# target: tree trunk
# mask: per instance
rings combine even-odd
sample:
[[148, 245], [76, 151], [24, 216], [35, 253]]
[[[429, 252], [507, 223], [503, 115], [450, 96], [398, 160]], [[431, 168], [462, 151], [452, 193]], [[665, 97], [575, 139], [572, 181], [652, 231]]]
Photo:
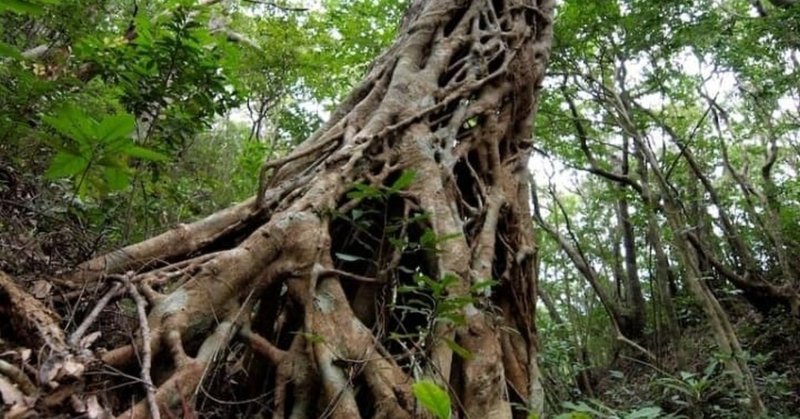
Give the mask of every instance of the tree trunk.
[[[622, 229], [625, 254], [625, 290], [625, 301], [629, 305], [630, 319], [633, 324], [629, 327], [632, 333], [630, 337], [636, 340], [641, 339], [646, 323], [646, 307], [638, 271], [637, 255], [634, 228], [630, 218], [629, 204], [623, 187], [619, 187], [619, 197], [617, 203], [617, 216]], [[630, 176], [629, 163], [629, 150], [628, 137], [623, 135], [622, 165], [621, 175], [626, 177]]]
[[[207, 391], [199, 387], [215, 368], [238, 357], [244, 370], [263, 358], [268, 374], [249, 373], [232, 391], [261, 389], [268, 401], [265, 413], [277, 417], [412, 417], [422, 412], [410, 390], [415, 380], [428, 377], [448, 389], [457, 416], [480, 418], [525, 417], [527, 410], [541, 414], [544, 396], [536, 360], [537, 346], [534, 313], [536, 297], [536, 253], [528, 205], [529, 189], [526, 177], [532, 120], [549, 53], [553, 0], [416, 0], [404, 19], [398, 40], [373, 65], [366, 76], [323, 127], [287, 157], [265, 164], [257, 197], [205, 219], [87, 262], [63, 281], [77, 288], [108, 289], [70, 337], [57, 320], [41, 318], [41, 307], [31, 312], [39, 334], [44, 327], [52, 344], [41, 354], [39, 376], [44, 383], [80, 376], [83, 368], [96, 369], [95, 356], [107, 365], [130, 370], [141, 359], [154, 364], [153, 385], [131, 399], [129, 387], [121, 403], [108, 405], [123, 417], [146, 417], [179, 405], [188, 406]], [[101, 353], [84, 336], [107, 303], [127, 293], [134, 297], [142, 315], [147, 297], [146, 317], [134, 341]], [[145, 383], [152, 377], [148, 368], [136, 368]], [[246, 343], [247, 351], [233, 351], [235, 342]]]

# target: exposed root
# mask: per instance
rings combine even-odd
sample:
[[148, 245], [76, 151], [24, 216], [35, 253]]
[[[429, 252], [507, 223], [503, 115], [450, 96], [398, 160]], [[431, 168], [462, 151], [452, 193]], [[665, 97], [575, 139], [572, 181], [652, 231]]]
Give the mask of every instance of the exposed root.
[[100, 279], [106, 275], [120, 273], [130, 270], [140, 270], [149, 264], [158, 264], [167, 262], [175, 258], [195, 252], [213, 242], [222, 236], [246, 224], [258, 214], [258, 210], [253, 209], [252, 199], [214, 214], [199, 221], [189, 224], [182, 224], [162, 234], [147, 240], [90, 260], [81, 264], [76, 271], [66, 278], [68, 282], [78, 284], [91, 282]]

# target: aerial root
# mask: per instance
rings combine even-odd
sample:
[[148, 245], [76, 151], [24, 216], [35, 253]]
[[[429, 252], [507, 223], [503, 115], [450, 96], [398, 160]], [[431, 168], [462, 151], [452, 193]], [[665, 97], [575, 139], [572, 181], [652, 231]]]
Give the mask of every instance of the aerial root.
[[384, 356], [378, 349], [378, 344], [371, 330], [358, 320], [354, 313], [337, 277], [331, 276], [319, 279], [319, 283], [306, 306], [306, 326], [308, 332], [320, 337], [321, 341], [311, 343], [317, 366], [322, 376], [327, 377], [331, 387], [324, 390], [328, 403], [337, 403], [333, 408], [333, 412], [345, 413], [350, 411], [348, 404], [352, 395], [349, 390], [355, 378], [362, 374], [376, 401], [380, 402], [376, 407], [376, 417], [411, 417], [414, 410], [414, 402], [411, 393], [411, 378], [392, 360]]

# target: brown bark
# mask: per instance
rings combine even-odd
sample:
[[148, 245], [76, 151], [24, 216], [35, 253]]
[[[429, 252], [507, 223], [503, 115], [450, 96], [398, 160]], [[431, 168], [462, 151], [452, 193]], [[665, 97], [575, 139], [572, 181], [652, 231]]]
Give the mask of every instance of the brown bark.
[[[227, 358], [220, 355], [240, 339], [275, 371], [263, 386], [272, 398], [268, 411], [275, 417], [411, 417], [422, 413], [409, 388], [422, 373], [447, 386], [458, 414], [470, 417], [525, 417], [523, 409], [511, 410], [514, 403], [541, 414], [544, 397], [536, 359], [537, 347], [534, 313], [536, 297], [536, 255], [528, 206], [529, 190], [525, 173], [538, 90], [544, 75], [550, 45], [553, 2], [549, 0], [431, 0], [413, 2], [398, 38], [323, 127], [285, 159], [264, 165], [261, 187], [255, 199], [149, 240], [87, 262], [63, 281], [78, 287], [106, 285], [120, 274], [148, 299], [147, 330], [130, 343], [97, 355], [104, 363], [121, 368], [137, 363], [137, 348], [147, 347], [160, 368], [150, 400], [136, 396], [136, 404], [121, 413], [121, 417], [145, 417], [153, 403], [165, 410], [194, 400], [209, 372]], [[438, 281], [449, 277], [453, 283], [435, 303], [439, 306], [452, 304], [460, 321], [448, 323], [437, 317], [422, 319], [403, 312], [397, 287], [419, 286], [411, 271]], [[411, 171], [415, 180], [405, 188], [392, 188], [396, 181]], [[369, 229], [358, 228], [356, 212], [370, 218]], [[491, 288], [474, 289], [489, 278], [498, 282]], [[419, 245], [433, 234], [435, 244]], [[60, 348], [59, 357], [76, 349]]]

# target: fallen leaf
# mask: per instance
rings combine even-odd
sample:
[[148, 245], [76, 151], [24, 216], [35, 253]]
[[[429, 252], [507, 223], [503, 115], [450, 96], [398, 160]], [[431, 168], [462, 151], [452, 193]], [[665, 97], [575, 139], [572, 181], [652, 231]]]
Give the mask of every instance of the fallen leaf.
[[40, 280], [36, 280], [31, 291], [31, 292], [35, 298], [39, 299], [43, 299], [50, 295], [50, 292], [52, 288], [52, 284], [48, 281]]

